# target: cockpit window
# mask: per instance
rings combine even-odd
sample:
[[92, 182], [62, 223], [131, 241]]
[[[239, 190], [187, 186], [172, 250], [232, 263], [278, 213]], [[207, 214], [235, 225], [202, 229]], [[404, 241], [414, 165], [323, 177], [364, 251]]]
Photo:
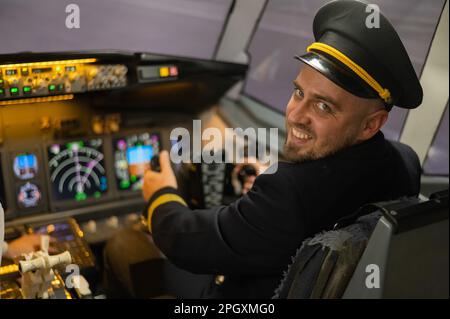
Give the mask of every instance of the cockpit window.
[[[307, 46], [313, 42], [312, 24], [315, 12], [330, 0], [269, 0], [258, 27], [249, 45], [249, 52], [251, 56], [250, 70], [244, 89], [244, 93], [278, 111], [283, 112], [291, 94], [291, 83], [299, 69], [293, 59], [293, 55], [305, 52]], [[421, 74], [445, 0], [432, 0], [428, 1], [414, 0], [374, 0], [369, 3], [378, 5], [380, 9], [390, 20], [400, 35], [411, 58], [417, 74]], [[383, 131], [389, 139], [398, 140], [408, 111], [394, 108], [388, 122]]]
[[435, 136], [432, 144], [429, 150], [424, 166], [424, 173], [428, 175], [434, 175], [449, 176], [449, 142], [448, 138], [449, 134], [449, 113], [448, 102], [447, 104], [446, 109], [440, 123], [439, 128]]
[[53, 0], [2, 0], [0, 14], [0, 30], [3, 30], [0, 45], [0, 54], [26, 51], [41, 52], [95, 50], [119, 50], [154, 53], [211, 59], [218, 43], [232, 0], [109, 0], [78, 0], [73, 2]]

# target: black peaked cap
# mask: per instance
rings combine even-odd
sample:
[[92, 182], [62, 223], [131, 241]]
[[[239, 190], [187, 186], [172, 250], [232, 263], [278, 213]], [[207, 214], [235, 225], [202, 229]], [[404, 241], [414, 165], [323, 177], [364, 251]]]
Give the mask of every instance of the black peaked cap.
[[379, 27], [369, 27], [365, 21], [373, 22], [370, 16], [374, 14], [372, 10], [367, 10], [367, 4], [358, 1], [346, 0], [337, 0], [329, 3], [320, 8], [314, 19], [313, 30], [316, 42], [309, 47], [307, 53], [297, 58], [320, 72], [332, 81], [344, 89], [357, 96], [368, 98], [382, 98], [387, 106], [395, 105], [399, 107], [410, 109], [418, 107], [422, 103], [423, 92], [422, 88], [403, 43], [395, 30], [385, 16], [380, 11], [379, 18]]

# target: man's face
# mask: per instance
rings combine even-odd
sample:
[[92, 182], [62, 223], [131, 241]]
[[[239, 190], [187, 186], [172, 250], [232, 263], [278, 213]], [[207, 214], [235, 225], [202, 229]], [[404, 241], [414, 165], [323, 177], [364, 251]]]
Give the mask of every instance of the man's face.
[[362, 133], [364, 126], [364, 120], [373, 106], [375, 101], [358, 97], [346, 91], [309, 66], [305, 66], [294, 81], [295, 88], [286, 110], [286, 124], [287, 136], [284, 148], [284, 152], [287, 159], [294, 162], [302, 162], [322, 158], [362, 141]]

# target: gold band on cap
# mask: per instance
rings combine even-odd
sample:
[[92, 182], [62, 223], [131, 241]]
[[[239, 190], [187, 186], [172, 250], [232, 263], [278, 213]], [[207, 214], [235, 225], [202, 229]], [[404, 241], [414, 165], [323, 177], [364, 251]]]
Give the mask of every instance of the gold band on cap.
[[188, 206], [184, 200], [179, 195], [170, 193], [168, 194], [164, 194], [156, 198], [152, 203], [148, 209], [148, 211], [147, 224], [150, 232], [152, 232], [151, 225], [151, 220], [153, 213], [157, 207], [158, 207], [169, 202], [177, 202], [185, 206]]
[[391, 103], [392, 100], [390, 91], [388, 89], [384, 88], [371, 76], [361, 67], [341, 52], [335, 48], [323, 43], [316, 42], [312, 44], [307, 48], [307, 52], [314, 50], [321, 51], [332, 56], [337, 59], [348, 67], [363, 80], [379, 94], [380, 98], [384, 100], [387, 103]]

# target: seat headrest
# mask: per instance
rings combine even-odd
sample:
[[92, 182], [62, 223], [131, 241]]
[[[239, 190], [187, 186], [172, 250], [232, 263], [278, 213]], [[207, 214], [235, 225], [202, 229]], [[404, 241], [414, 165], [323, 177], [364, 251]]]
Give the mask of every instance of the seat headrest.
[[420, 181], [422, 170], [419, 158], [415, 151], [409, 146], [405, 144], [395, 141], [389, 141], [389, 142], [397, 152], [402, 160], [407, 170], [410, 179], [410, 183], [415, 189], [413, 190], [415, 194], [419, 194], [420, 190]]

